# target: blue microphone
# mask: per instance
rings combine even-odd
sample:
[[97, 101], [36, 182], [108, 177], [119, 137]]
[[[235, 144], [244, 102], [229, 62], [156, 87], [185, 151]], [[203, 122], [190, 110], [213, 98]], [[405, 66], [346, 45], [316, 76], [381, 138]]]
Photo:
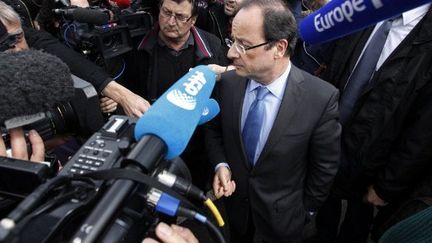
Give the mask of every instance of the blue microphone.
[[370, 26], [375, 24], [381, 21], [401, 14], [406, 11], [410, 10], [432, 1], [432, 0], [332, 0], [321, 8], [304, 19], [300, 24], [300, 33], [301, 37], [306, 43], [313, 44], [317, 44], [333, 40]]
[[135, 138], [138, 142], [143, 135], [153, 135], [158, 137], [163, 140], [167, 148], [165, 159], [170, 160], [180, 155], [186, 147], [195, 129], [200, 122], [205, 107], [210, 106], [214, 109], [214, 103], [209, 99], [216, 81], [216, 74], [207, 67], [201, 65], [192, 69], [165, 92], [137, 122], [135, 128]]

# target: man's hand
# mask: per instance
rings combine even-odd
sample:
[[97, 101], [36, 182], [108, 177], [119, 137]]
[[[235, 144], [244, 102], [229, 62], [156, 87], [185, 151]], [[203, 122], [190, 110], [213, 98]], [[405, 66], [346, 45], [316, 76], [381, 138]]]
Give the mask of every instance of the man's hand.
[[[164, 243], [198, 243], [198, 241], [191, 231], [189, 229], [175, 225], [170, 226], [162, 222], [161, 221], [156, 228], [156, 234], [159, 239]], [[150, 238], [145, 238], [142, 243], [156, 243], [159, 242], [155, 240]]]
[[[18, 128], [9, 129], [11, 147], [12, 153], [12, 157], [16, 159], [29, 160], [37, 162], [44, 161], [45, 157], [45, 150], [43, 141], [39, 134], [34, 130], [29, 131], [28, 138], [32, 148], [32, 153], [29, 157], [27, 147], [23, 129], [20, 127]], [[6, 147], [3, 140], [0, 135], [0, 156], [6, 156]]]
[[83, 8], [89, 7], [89, 2], [86, 0], [72, 0], [70, 1], [71, 5]]
[[369, 185], [368, 191], [364, 198], [364, 200], [365, 202], [370, 204], [376, 207], [377, 206], [383, 206], [387, 205], [387, 202], [386, 202], [377, 195], [375, 190], [374, 189], [372, 185], [370, 187]]
[[106, 97], [102, 97], [100, 100], [100, 107], [102, 112], [105, 113], [110, 113], [114, 112], [117, 108], [118, 103], [113, 100], [110, 98]]
[[151, 106], [149, 102], [141, 97], [132, 92], [128, 89], [114, 81], [110, 81], [104, 89], [102, 93], [106, 96], [112, 99], [116, 102], [121, 105], [126, 115], [134, 117], [139, 117], [143, 115]]
[[236, 186], [235, 181], [231, 180], [231, 172], [227, 167], [223, 166], [222, 166], [217, 169], [217, 170], [214, 177], [213, 184], [213, 191], [216, 198], [219, 198], [223, 196], [227, 197], [232, 195], [231, 194], [236, 190]]

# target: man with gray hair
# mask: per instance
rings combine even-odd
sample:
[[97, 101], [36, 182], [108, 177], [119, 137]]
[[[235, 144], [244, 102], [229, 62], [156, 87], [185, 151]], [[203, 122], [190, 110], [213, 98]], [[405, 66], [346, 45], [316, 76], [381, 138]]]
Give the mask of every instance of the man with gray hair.
[[10, 7], [4, 3], [0, 1], [0, 52], [7, 51], [19, 51], [23, 50], [28, 49], [27, 43], [24, 37], [24, 34], [18, 14]]

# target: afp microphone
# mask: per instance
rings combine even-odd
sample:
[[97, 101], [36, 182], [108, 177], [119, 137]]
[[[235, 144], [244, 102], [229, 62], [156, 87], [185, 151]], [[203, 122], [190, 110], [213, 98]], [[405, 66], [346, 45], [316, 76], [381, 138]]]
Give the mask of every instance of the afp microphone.
[[333, 40], [370, 26], [375, 24], [381, 21], [401, 14], [406, 11], [410, 10], [432, 1], [432, 0], [332, 0], [321, 8], [304, 19], [300, 24], [300, 33], [301, 37], [306, 43], [317, 44]]
[[165, 92], [138, 121], [135, 128], [135, 139], [138, 141], [144, 135], [148, 134], [155, 135], [165, 142], [167, 149], [165, 159], [169, 160], [174, 158], [181, 154], [186, 147], [195, 129], [200, 122], [205, 108], [214, 107], [214, 102], [208, 101], [214, 86], [216, 77], [215, 73], [205, 66], [197, 66], [191, 70]]
[[60, 59], [54, 56], [40, 51], [32, 50], [10, 53], [0, 53], [0, 124], [9, 119], [19, 116], [31, 115], [37, 113], [49, 110], [57, 103], [71, 99], [74, 95], [74, 89], [72, 80], [69, 69]]

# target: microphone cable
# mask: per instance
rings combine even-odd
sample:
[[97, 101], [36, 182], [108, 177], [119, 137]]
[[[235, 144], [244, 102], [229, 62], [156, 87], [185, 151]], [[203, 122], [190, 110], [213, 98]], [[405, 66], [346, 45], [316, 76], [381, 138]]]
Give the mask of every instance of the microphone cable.
[[199, 201], [203, 201], [205, 206], [209, 208], [218, 223], [219, 227], [226, 225], [219, 211], [210, 198], [205, 195], [203, 191], [198, 188], [188, 181], [164, 170], [160, 173], [159, 173], [157, 177], [159, 182], [178, 191]]
[[147, 203], [154, 207], [155, 211], [170, 216], [181, 216], [205, 224], [211, 231], [215, 235], [219, 242], [224, 243], [226, 242], [222, 234], [215, 225], [202, 214], [194, 210], [189, 209], [180, 205], [180, 200], [168, 194], [157, 189], [153, 188], [147, 194]]

